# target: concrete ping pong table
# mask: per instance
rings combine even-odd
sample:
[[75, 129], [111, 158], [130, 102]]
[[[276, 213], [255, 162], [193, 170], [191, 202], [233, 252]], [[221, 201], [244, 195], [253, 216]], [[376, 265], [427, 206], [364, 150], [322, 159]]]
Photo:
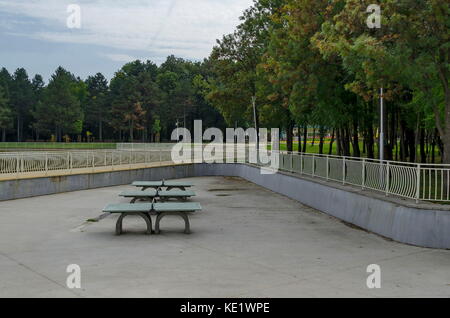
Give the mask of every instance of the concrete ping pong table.
[[120, 193], [119, 196], [127, 198], [132, 198], [130, 203], [134, 203], [139, 200], [144, 201], [148, 201], [152, 202], [153, 200], [158, 199], [163, 202], [173, 198], [182, 201], [187, 201], [187, 199], [192, 197], [196, 195], [194, 191], [190, 191], [174, 190], [169, 191], [159, 190], [149, 189], [151, 190], [135, 191], [125, 191]]
[[194, 185], [190, 182], [184, 182], [168, 181], [165, 180], [161, 181], [136, 181], [132, 183], [133, 186], [142, 188], [142, 191], [149, 189], [161, 190], [164, 186], [168, 192], [169, 191], [173, 189], [179, 189], [183, 191], [185, 191], [187, 187], [188, 188], [192, 187]]

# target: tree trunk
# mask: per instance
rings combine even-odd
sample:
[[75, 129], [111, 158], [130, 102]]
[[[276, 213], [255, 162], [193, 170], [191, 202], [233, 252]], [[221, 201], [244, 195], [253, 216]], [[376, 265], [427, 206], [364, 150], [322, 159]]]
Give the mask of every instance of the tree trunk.
[[409, 161], [412, 163], [414, 163], [416, 159], [416, 152], [415, 133], [414, 131], [415, 130], [407, 128], [409, 129], [406, 129], [406, 140], [409, 157]]
[[134, 124], [131, 120], [129, 129], [130, 137], [130, 142], [133, 142], [134, 140], [134, 130], [133, 128]]
[[320, 139], [319, 144], [319, 154], [323, 154], [324, 138], [325, 131], [323, 127], [320, 127], [319, 132]]
[[360, 157], [361, 155], [361, 153], [359, 145], [358, 127], [358, 126], [357, 122], [354, 121], [353, 134], [353, 156], [356, 157]]
[[313, 137], [311, 145], [314, 146], [315, 144], [316, 130], [316, 128], [313, 128]]
[[102, 142], [103, 140], [103, 122], [101, 118], [100, 117], [99, 124], [99, 141]]
[[[443, 86], [443, 88], [445, 99], [445, 121], [444, 123], [445, 127], [442, 127], [441, 118], [439, 111], [437, 107], [435, 107], [436, 119], [436, 126], [438, 127], [443, 145], [443, 160], [442, 160], [444, 164], [450, 164], [450, 94], [449, 77], [448, 70], [443, 64], [439, 66], [438, 71], [439, 77]], [[440, 55], [445, 58], [446, 56], [448, 64], [448, 51], [444, 49], [440, 51]]]
[[330, 143], [328, 154], [328, 155], [332, 155], [333, 150], [333, 146], [335, 139], [335, 129], [333, 129], [331, 138]]
[[425, 132], [424, 128], [421, 128], [419, 132], [420, 138], [420, 158], [421, 163], [426, 163], [427, 159], [426, 157], [425, 146]]
[[2, 142], [6, 142], [6, 128], [3, 128], [2, 131]]
[[374, 151], [374, 133], [373, 126], [371, 125], [369, 125], [367, 129], [367, 138], [366, 142], [367, 152], [367, 157], [371, 159], [373, 159], [375, 158]]
[[417, 119], [415, 132], [414, 141], [416, 147], [414, 148], [415, 154], [415, 158], [418, 160], [416, 161], [420, 160], [420, 156], [418, 152], [419, 150], [418, 148], [417, 150], [417, 145], [419, 145], [420, 141], [420, 134], [421, 130], [420, 125], [420, 113], [417, 114]]
[[346, 127], [341, 130], [341, 132], [340, 137], [342, 145], [341, 148], [342, 151], [344, 156], [350, 156], [350, 136], [348, 127]]
[[302, 136], [300, 127], [301, 127], [298, 123], [298, 153], [301, 153], [302, 151], [302, 140], [301, 136]]
[[20, 116], [18, 116], [17, 119], [17, 142], [18, 142], [22, 141], [20, 139]]
[[287, 129], [287, 150], [288, 152], [292, 152], [293, 150], [293, 130], [294, 124], [291, 120], [288, 124]]
[[431, 163], [435, 164], [435, 149], [436, 141], [437, 137], [435, 132], [432, 136], [431, 147]]
[[338, 156], [342, 156], [342, 151], [341, 130], [342, 129], [338, 128], [336, 134], [337, 134], [336, 139], [337, 137], [337, 154]]
[[306, 123], [304, 126], [303, 136], [304, 134], [303, 143], [303, 153], [306, 153], [307, 149], [307, 143], [308, 131], [308, 127]]

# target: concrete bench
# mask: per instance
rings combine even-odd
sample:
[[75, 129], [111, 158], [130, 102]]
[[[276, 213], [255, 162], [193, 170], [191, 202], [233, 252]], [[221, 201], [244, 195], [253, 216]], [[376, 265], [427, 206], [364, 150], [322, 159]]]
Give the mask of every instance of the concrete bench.
[[153, 210], [157, 215], [155, 226], [155, 233], [158, 234], [160, 233], [160, 222], [162, 218], [168, 215], [177, 215], [183, 218], [185, 222], [185, 229], [184, 234], [190, 234], [190, 225], [189, 221], [188, 214], [199, 211], [202, 209], [200, 204], [196, 202], [191, 203], [153, 203]]
[[155, 233], [160, 234], [160, 222], [162, 218], [168, 215], [177, 215], [183, 218], [185, 222], [185, 229], [184, 233], [190, 234], [190, 225], [188, 215], [187, 214], [202, 210], [199, 203], [145, 203], [133, 204], [129, 204], [111, 204], [104, 208], [102, 212], [114, 214], [120, 214], [116, 224], [116, 235], [121, 235], [123, 232], [123, 219], [129, 215], [137, 215], [142, 217], [145, 221], [147, 225], [147, 229], [146, 234], [151, 234], [153, 233], [150, 213], [155, 213], [157, 216], [155, 224]]
[[137, 215], [142, 217], [145, 221], [147, 225], [147, 229], [146, 234], [152, 234], [153, 230], [152, 229], [152, 223], [150, 213], [153, 207], [152, 203], [147, 203], [145, 204], [111, 204], [104, 208], [103, 212], [114, 214], [120, 214], [116, 224], [116, 235], [121, 235], [123, 231], [122, 230], [123, 220], [126, 216], [133, 215]]

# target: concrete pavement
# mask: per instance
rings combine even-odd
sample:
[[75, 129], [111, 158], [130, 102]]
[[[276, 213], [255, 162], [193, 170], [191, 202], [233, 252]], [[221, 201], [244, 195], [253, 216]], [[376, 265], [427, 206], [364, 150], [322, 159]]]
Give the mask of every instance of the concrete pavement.
[[[0, 297], [327, 297], [450, 297], [450, 251], [420, 248], [393, 242], [373, 234], [350, 227], [335, 219], [299, 203], [238, 178], [203, 177], [186, 179], [195, 183], [196, 200], [202, 204], [203, 211], [191, 217], [192, 235], [183, 235], [183, 220], [175, 217], [162, 220], [162, 235], [144, 236], [145, 225], [142, 219], [129, 217], [124, 220], [125, 235], [118, 237], [114, 235], [116, 216], [109, 216], [97, 222], [86, 222], [100, 217], [102, 208], [109, 203], [129, 201], [117, 196], [119, 192], [134, 188], [125, 186], [98, 189], [1, 202], [0, 209]], [[66, 286], [66, 266], [77, 263], [81, 268], [81, 289], [70, 290]], [[381, 268], [381, 289], [368, 289], [366, 284], [368, 264], [378, 264]]]

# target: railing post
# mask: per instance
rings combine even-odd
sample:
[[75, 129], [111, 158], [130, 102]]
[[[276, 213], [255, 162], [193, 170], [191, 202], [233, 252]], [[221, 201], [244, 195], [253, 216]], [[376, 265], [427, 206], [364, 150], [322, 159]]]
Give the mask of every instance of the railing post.
[[315, 175], [315, 156], [313, 153], [312, 160], [312, 177], [316, 176]]
[[390, 182], [389, 178], [390, 168], [390, 164], [391, 163], [387, 162], [386, 171], [386, 196], [389, 196], [389, 190]]
[[300, 174], [303, 174], [303, 154], [301, 151], [300, 156]]
[[111, 151], [111, 170], [114, 171], [114, 151]]
[[19, 155], [17, 155], [16, 160], [16, 172], [17, 176], [19, 175], [20, 165], [20, 159]]
[[294, 170], [294, 154], [291, 152], [290, 156], [291, 154], [291, 171], [293, 174]]
[[329, 156], [326, 156], [326, 180], [329, 181]]
[[421, 166], [419, 163], [417, 166], [416, 178], [417, 176], [416, 185], [416, 203], [419, 203], [420, 195], [420, 180]]
[[344, 186], [345, 185], [346, 175], [346, 158], [344, 155], [343, 159], [342, 172], [343, 176], [342, 180]]
[[73, 155], [70, 151], [69, 155], [70, 153], [70, 170], [72, 173], [73, 169]]
[[45, 172], [47, 176], [48, 174], [48, 153], [45, 153]]
[[363, 158], [362, 165], [362, 190], [366, 189], [365, 188], [366, 174], [366, 162], [365, 158]]

